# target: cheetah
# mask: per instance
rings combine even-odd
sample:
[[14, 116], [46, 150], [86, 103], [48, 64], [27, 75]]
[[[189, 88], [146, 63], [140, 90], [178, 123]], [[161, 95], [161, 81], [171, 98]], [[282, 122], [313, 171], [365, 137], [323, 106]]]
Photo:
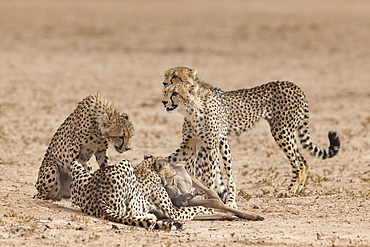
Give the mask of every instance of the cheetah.
[[107, 155], [108, 144], [111, 143], [119, 153], [130, 150], [130, 140], [134, 133], [133, 127], [126, 113], [120, 114], [112, 104], [98, 94], [93, 94], [80, 101], [76, 108], [67, 118], [55, 133], [47, 149], [39, 169], [38, 178], [35, 186], [38, 192], [34, 197], [41, 199], [49, 199], [59, 201], [63, 198], [71, 198], [70, 188], [71, 184], [70, 165], [75, 159], [80, 163], [90, 172], [91, 166], [88, 162], [92, 155], [94, 155], [99, 166], [102, 167], [109, 165], [109, 159]]
[[[305, 95], [299, 87], [292, 82], [282, 81], [272, 82], [248, 89], [242, 89], [226, 92], [203, 81], [197, 76], [197, 70], [184, 67], [176, 67], [165, 71], [163, 104], [168, 113], [177, 111], [185, 116], [182, 133], [182, 141], [180, 148], [167, 157], [168, 161], [173, 165], [182, 161], [186, 162], [185, 166], [190, 175], [194, 175], [216, 191], [223, 201], [235, 206], [235, 185], [232, 175], [232, 162], [228, 140], [229, 135], [239, 135], [253, 127], [261, 118], [266, 119], [269, 124], [272, 135], [276, 142], [286, 155], [290, 162], [294, 174], [288, 189], [278, 195], [287, 196], [300, 193], [304, 187], [308, 172], [309, 165], [298, 150], [296, 139], [296, 131], [303, 148], [308, 150], [311, 155], [324, 159], [333, 157], [339, 152], [340, 141], [336, 132], [330, 131], [328, 135], [330, 146], [326, 149], [322, 149], [314, 145], [310, 138], [308, 123], [309, 119], [308, 103]], [[223, 167], [219, 164], [221, 158], [223, 163]], [[225, 186], [223, 179], [227, 181]]]
[[[72, 201], [75, 205], [79, 206], [84, 213], [95, 216], [102, 217], [108, 220], [129, 225], [144, 227], [148, 229], [156, 229], [177, 230], [182, 228], [182, 224], [176, 221], [183, 220], [181, 221], [191, 220], [199, 213], [207, 213], [207, 209], [201, 206], [177, 208], [173, 206], [164, 186], [168, 184], [172, 185], [176, 172], [172, 166], [161, 157], [146, 156], [144, 160], [134, 168], [128, 160], [123, 160], [119, 164], [102, 167], [93, 173], [89, 173], [78, 161], [74, 161], [71, 166], [72, 182]], [[171, 220], [169, 222], [157, 220], [155, 213]]]

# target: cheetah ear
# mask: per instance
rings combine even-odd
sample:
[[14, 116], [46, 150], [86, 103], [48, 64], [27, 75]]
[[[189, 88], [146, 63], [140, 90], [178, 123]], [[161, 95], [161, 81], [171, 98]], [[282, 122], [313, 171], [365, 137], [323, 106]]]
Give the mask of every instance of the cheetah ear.
[[195, 79], [197, 76], [197, 69], [195, 68], [190, 70], [191, 76]]
[[191, 85], [190, 86], [190, 92], [194, 93], [197, 92], [199, 87], [198, 84], [193, 84]]
[[144, 154], [144, 158], [145, 160], [153, 157], [154, 156], [150, 154], [146, 154], [145, 156]]
[[107, 114], [105, 114], [101, 115], [101, 116], [97, 118], [97, 122], [101, 131], [104, 137], [107, 132], [108, 132], [109, 128], [109, 118]]
[[99, 120], [101, 125], [104, 126], [108, 125], [109, 123], [109, 118], [107, 114], [103, 114], [100, 118]]
[[129, 120], [129, 118], [127, 114], [126, 113], [122, 113], [121, 116], [122, 117], [126, 119], [127, 120]]

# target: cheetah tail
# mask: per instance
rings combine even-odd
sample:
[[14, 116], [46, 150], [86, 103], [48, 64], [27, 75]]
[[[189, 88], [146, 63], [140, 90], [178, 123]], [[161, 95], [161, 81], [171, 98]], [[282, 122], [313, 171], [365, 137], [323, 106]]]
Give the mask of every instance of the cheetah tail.
[[324, 159], [333, 157], [334, 156], [339, 152], [340, 145], [340, 141], [338, 136], [336, 132], [334, 131], [329, 131], [328, 137], [329, 139], [330, 144], [328, 148], [326, 149], [322, 149], [313, 144], [311, 140], [310, 141], [310, 136], [308, 130], [308, 128], [303, 128], [301, 125], [298, 129], [300, 141], [304, 149], [306, 149], [311, 152], [309, 153], [313, 156]]
[[177, 222], [161, 221], [157, 221], [155, 216], [150, 214], [149, 214], [142, 216], [125, 216], [123, 217], [119, 215], [112, 211], [106, 203], [105, 203], [103, 199], [99, 200], [101, 204], [102, 214], [103, 218], [110, 221], [132, 226], [137, 226], [145, 228], [149, 230], [155, 229], [168, 230], [181, 230], [182, 228], [182, 224]]
[[310, 155], [318, 157], [323, 159], [330, 158], [336, 155], [339, 151], [340, 145], [340, 141], [338, 136], [336, 132], [332, 131], [328, 132], [328, 136], [330, 143], [329, 147], [326, 149], [322, 149], [313, 144], [310, 138], [309, 129], [309, 115], [308, 104], [306, 100], [305, 103], [303, 107], [301, 124], [298, 127], [298, 135], [300, 139], [300, 143], [302, 144], [303, 148], [308, 150], [310, 153]]
[[150, 230], [155, 229], [172, 230], [182, 230], [183, 228], [183, 227], [182, 223], [176, 222], [163, 221], [159, 220], [161, 221], [156, 221], [154, 225], [153, 225], [148, 228]]

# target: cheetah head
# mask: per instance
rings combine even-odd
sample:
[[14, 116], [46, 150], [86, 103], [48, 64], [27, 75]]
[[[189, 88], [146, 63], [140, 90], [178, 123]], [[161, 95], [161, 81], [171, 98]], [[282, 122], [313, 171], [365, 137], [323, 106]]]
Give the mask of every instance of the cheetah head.
[[164, 89], [164, 94], [162, 102], [167, 112], [172, 112], [179, 109], [182, 113], [187, 107], [191, 107], [194, 102], [194, 98], [196, 94], [198, 88], [197, 79], [197, 70], [184, 67], [178, 67], [167, 70], [165, 74], [165, 78], [163, 83]]
[[192, 69], [185, 67], [176, 67], [170, 69], [165, 72], [165, 78], [163, 82], [163, 86], [166, 87], [169, 85], [174, 84], [179, 82], [191, 84], [195, 84], [198, 79], [197, 74], [197, 70], [196, 68]]
[[130, 150], [130, 140], [134, 134], [134, 130], [131, 122], [130, 122], [127, 114], [123, 113], [124, 114], [114, 114], [113, 116], [109, 116], [106, 114], [103, 115], [100, 120], [100, 128], [102, 133], [115, 148], [117, 152], [121, 153]]

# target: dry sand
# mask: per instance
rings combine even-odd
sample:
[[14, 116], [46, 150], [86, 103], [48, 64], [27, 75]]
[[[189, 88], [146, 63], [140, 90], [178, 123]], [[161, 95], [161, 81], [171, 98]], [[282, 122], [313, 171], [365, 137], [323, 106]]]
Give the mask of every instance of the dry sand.
[[[299, 1], [136, 1], [69, 1], [15, 1], [0, 1], [0, 246], [242, 246], [246, 245], [291, 246], [325, 245], [370, 246], [370, 111], [370, 2], [365, 0]], [[91, 93], [98, 92], [112, 101], [119, 110], [129, 114], [137, 132], [132, 140], [133, 150], [123, 154], [109, 152], [113, 163], [128, 158], [136, 165], [145, 154], [168, 155], [180, 145], [182, 117], [178, 114], [167, 114], [161, 105], [162, 81], [164, 71], [173, 66], [196, 67], [202, 79], [225, 90], [250, 87], [275, 80], [289, 80], [299, 85], [307, 95], [310, 105], [311, 135], [316, 144], [323, 147], [328, 145], [327, 132], [335, 129], [343, 142], [339, 155], [329, 160], [319, 160], [304, 153], [311, 167], [307, 186], [303, 195], [286, 198], [277, 198], [277, 192], [286, 188], [292, 176], [289, 163], [272, 139], [267, 123], [263, 121], [252, 130], [238, 138], [230, 137], [235, 177], [239, 194], [237, 202], [240, 209], [264, 216], [266, 221], [254, 222], [241, 220], [230, 222], [217, 221], [185, 222], [185, 230], [169, 232], [147, 230], [117, 224], [86, 216], [71, 206], [69, 199], [56, 203], [32, 199], [36, 191], [34, 186], [41, 160], [53, 134], [79, 101]]]

